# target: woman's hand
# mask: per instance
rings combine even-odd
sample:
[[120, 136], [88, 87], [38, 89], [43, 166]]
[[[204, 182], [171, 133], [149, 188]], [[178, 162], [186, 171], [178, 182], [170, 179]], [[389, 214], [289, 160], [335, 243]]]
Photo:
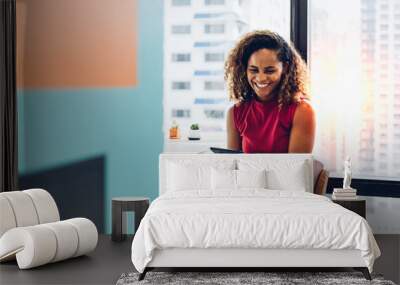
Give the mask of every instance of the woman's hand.
[[305, 100], [301, 101], [296, 109], [293, 121], [293, 124], [290, 136], [289, 142], [288, 153], [311, 153], [313, 149], [314, 142], [315, 136], [316, 123], [315, 112], [310, 103]]

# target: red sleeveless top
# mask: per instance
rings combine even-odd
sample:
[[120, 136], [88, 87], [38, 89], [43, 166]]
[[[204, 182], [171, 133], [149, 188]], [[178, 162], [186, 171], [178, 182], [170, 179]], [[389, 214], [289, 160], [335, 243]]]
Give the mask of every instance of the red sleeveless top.
[[235, 126], [241, 136], [243, 153], [288, 153], [289, 140], [295, 112], [298, 103], [293, 103], [283, 107], [279, 110], [277, 101], [261, 102], [254, 99], [249, 101], [243, 102], [238, 106], [235, 105], [233, 110]]

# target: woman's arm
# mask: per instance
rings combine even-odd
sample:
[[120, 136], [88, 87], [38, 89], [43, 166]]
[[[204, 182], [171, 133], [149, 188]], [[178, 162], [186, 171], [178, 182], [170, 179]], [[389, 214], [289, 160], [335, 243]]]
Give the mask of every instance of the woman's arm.
[[288, 153], [311, 153], [313, 149], [314, 142], [315, 136], [315, 132], [316, 124], [315, 113], [311, 105], [306, 101], [302, 101], [297, 107], [294, 115], [293, 124], [290, 136]]
[[233, 112], [234, 106], [233, 106], [228, 110], [227, 115], [227, 147], [228, 149], [237, 150], [241, 150], [241, 140], [240, 135], [234, 124], [234, 117]]

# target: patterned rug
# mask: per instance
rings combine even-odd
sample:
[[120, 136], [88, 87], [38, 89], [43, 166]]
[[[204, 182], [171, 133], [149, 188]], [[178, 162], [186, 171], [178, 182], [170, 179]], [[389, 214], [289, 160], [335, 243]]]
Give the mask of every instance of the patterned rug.
[[141, 284], [139, 285], [152, 284], [162, 285], [167, 284], [178, 285], [191, 284], [211, 284], [215, 285], [219, 284], [224, 285], [238, 284], [242, 285], [251, 284], [285, 285], [310, 284], [344, 285], [363, 284], [396, 285], [392, 281], [384, 280], [381, 275], [372, 275], [373, 281], [366, 280], [361, 272], [148, 272], [144, 280], [138, 281], [139, 273], [132, 273], [122, 274], [116, 284], [119, 285], [128, 285]]

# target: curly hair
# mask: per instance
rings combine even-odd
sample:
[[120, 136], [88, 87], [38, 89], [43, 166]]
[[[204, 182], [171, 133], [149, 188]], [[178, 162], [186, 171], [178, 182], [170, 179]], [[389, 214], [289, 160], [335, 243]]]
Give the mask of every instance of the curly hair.
[[247, 67], [250, 56], [255, 52], [261, 49], [268, 49], [276, 51], [278, 60], [287, 65], [286, 71], [282, 75], [280, 82], [278, 86], [277, 99], [279, 107], [300, 101], [300, 97], [309, 98], [308, 89], [308, 77], [306, 65], [302, 58], [293, 46], [285, 41], [281, 36], [268, 30], [252, 31], [244, 35], [238, 42], [235, 47], [231, 50], [225, 63], [225, 72], [224, 76], [226, 81], [231, 100], [240, 101], [247, 101], [254, 97], [254, 92], [247, 79]]

